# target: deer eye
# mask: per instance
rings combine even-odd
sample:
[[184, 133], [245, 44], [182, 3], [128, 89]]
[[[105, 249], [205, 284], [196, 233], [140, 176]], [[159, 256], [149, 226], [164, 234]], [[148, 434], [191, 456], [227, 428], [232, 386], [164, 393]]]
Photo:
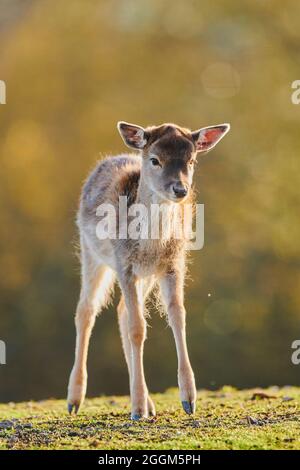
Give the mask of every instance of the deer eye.
[[150, 160], [153, 166], [161, 166], [161, 165], [158, 159], [156, 158], [151, 158]]

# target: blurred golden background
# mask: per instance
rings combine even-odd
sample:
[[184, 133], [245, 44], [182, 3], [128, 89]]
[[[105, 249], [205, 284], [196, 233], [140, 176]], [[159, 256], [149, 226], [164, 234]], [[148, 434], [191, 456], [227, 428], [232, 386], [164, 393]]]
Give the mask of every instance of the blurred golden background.
[[[299, 77], [300, 49], [300, 2], [272, 0], [175, 1], [167, 0], [76, 0], [65, 2], [54, 0], [0, 0], [0, 79], [6, 82], [8, 103], [0, 106], [0, 306], [0, 338], [7, 344], [7, 365], [0, 366], [0, 401], [64, 397], [72, 363], [75, 338], [73, 318], [79, 291], [79, 264], [75, 256], [76, 232], [74, 220], [82, 182], [99, 157], [126, 151], [116, 129], [116, 121], [125, 120], [145, 126], [170, 121], [194, 129], [223, 122], [231, 122], [231, 132], [214, 151], [202, 158], [197, 168], [196, 181], [199, 202], [205, 204], [205, 245], [202, 251], [195, 252], [186, 294], [189, 349], [198, 387], [216, 388], [226, 384], [243, 387], [277, 384], [300, 384], [300, 368], [291, 363], [291, 342], [300, 336], [300, 236], [299, 207], [300, 203], [299, 128], [300, 107], [291, 103], [291, 83]], [[120, 343], [114, 304], [97, 321], [90, 347], [88, 395], [128, 393], [128, 379]], [[151, 392], [176, 385], [176, 355], [171, 332], [163, 319], [153, 312], [145, 354], [146, 376]]]

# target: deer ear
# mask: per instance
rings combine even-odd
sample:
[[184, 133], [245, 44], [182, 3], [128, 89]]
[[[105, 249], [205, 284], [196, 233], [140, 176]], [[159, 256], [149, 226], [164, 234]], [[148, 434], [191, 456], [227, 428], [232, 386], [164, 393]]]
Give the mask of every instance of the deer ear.
[[230, 124], [224, 123], [226, 124], [222, 124], [203, 128], [196, 131], [192, 132], [192, 136], [196, 147], [196, 152], [201, 152], [208, 151], [215, 147], [218, 142], [223, 138], [230, 129]]
[[137, 149], [141, 149], [145, 147], [147, 140], [145, 131], [142, 127], [122, 121], [120, 121], [117, 125], [119, 131], [122, 138], [127, 146], [131, 148]]

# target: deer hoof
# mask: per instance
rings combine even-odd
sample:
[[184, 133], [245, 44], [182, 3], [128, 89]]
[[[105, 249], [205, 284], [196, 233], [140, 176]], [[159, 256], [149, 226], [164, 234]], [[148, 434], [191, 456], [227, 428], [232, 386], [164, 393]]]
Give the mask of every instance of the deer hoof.
[[76, 416], [79, 410], [80, 405], [78, 404], [73, 404], [69, 403], [68, 406], [68, 411], [71, 416], [74, 410], [74, 413]]
[[189, 415], [194, 414], [195, 412], [196, 405], [194, 401], [182, 401], [182, 406], [185, 412]]

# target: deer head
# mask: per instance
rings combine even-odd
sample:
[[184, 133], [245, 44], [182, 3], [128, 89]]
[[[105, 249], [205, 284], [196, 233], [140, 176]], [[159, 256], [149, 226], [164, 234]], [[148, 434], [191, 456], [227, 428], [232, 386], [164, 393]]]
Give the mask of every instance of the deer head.
[[142, 175], [143, 179], [148, 186], [160, 199], [177, 202], [182, 202], [187, 198], [192, 185], [194, 170], [194, 165], [198, 154], [211, 151], [230, 129], [230, 124], [221, 124], [202, 128], [193, 132], [187, 129], [178, 126], [174, 124], [165, 124], [158, 126], [149, 127], [145, 129], [140, 126], [122, 121], [118, 123], [118, 129], [126, 145], [131, 148], [136, 150], [140, 150], [143, 158], [142, 170]]

